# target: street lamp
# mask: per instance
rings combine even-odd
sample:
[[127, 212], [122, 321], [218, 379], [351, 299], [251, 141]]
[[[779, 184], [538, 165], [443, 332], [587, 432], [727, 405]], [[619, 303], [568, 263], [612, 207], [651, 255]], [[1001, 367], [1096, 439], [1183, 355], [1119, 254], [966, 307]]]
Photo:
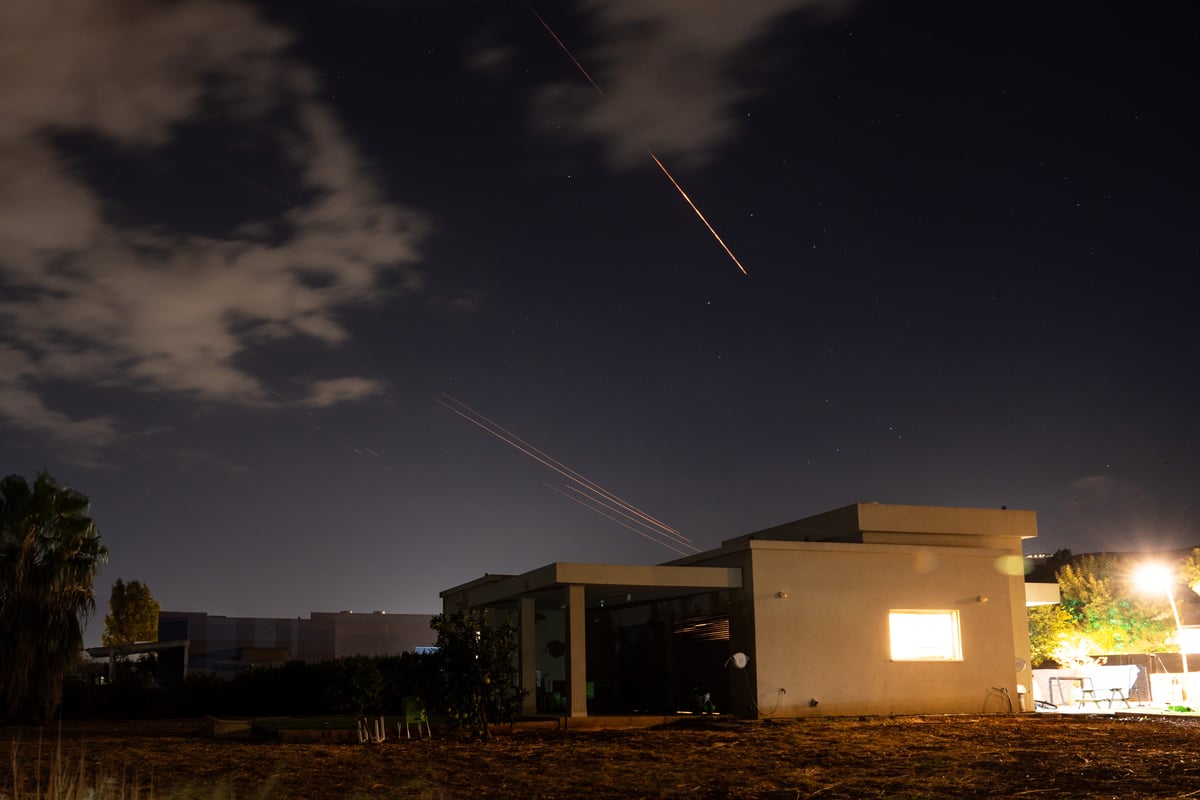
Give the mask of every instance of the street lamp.
[[1179, 644], [1181, 653], [1185, 688], [1187, 684], [1188, 662], [1181, 619], [1173, 595], [1173, 586], [1177, 579], [1175, 572], [1162, 564], [1154, 563], [1147, 563], [1138, 568], [1135, 574], [1135, 583], [1146, 592], [1165, 591], [1174, 617], [1177, 631], [1177, 640]]

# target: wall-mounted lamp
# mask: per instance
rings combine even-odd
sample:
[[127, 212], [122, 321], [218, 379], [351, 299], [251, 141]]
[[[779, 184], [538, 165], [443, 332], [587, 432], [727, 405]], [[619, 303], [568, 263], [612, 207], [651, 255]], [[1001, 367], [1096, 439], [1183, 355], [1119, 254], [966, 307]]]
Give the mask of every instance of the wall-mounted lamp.
[[777, 593], [777, 597], [781, 599], [787, 599], [789, 594], [785, 591], [780, 591], [778, 592]]

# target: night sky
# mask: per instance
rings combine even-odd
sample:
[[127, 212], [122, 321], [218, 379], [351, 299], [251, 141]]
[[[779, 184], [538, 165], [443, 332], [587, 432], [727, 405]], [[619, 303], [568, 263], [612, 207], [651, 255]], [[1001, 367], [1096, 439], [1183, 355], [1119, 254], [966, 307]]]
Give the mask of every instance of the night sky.
[[[5, 474], [43, 470], [87, 494], [111, 558], [96, 584], [101, 609], [115, 577], [146, 581], [165, 609], [282, 617], [337, 610], [439, 611], [438, 591], [488, 572], [520, 572], [555, 560], [653, 564], [675, 551], [582, 505], [577, 485], [451, 411], [465, 404], [704, 548], [738, 535], [858, 501], [1035, 509], [1042, 533], [1027, 552], [1155, 549], [1200, 544], [1195, 275], [1200, 265], [1196, 76], [1200, 13], [1196, 4], [594, 0], [533, 6], [605, 93], [601, 97], [525, 3], [475, 0], [239, 3], [9, 0], [0, 5], [0, 463]], [[657, 155], [746, 268], [744, 276], [648, 154]]]

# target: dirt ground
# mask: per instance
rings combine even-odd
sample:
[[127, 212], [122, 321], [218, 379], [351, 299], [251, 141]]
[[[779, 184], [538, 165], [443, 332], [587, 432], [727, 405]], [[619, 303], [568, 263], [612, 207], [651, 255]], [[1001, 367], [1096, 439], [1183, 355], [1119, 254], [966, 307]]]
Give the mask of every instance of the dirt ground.
[[10, 743], [11, 759], [0, 759], [0, 797], [35, 797], [39, 762], [43, 797], [54, 757], [69, 770], [109, 788], [100, 797], [130, 798], [431, 798], [823, 798], [1173, 798], [1200, 797], [1200, 718], [1024, 715], [750, 721], [695, 719], [650, 729], [585, 731], [501, 730], [491, 742], [469, 742], [443, 736], [421, 740], [389, 739], [381, 745], [297, 743], [211, 740], [202, 721], [64, 724], [60, 728], [0, 728]]

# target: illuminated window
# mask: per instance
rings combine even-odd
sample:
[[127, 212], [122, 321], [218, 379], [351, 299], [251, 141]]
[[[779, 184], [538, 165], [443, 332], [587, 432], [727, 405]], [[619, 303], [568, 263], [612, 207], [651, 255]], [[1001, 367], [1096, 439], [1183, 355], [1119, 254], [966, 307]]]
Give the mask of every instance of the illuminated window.
[[892, 610], [889, 615], [892, 661], [962, 661], [962, 651], [958, 611], [953, 610]]

